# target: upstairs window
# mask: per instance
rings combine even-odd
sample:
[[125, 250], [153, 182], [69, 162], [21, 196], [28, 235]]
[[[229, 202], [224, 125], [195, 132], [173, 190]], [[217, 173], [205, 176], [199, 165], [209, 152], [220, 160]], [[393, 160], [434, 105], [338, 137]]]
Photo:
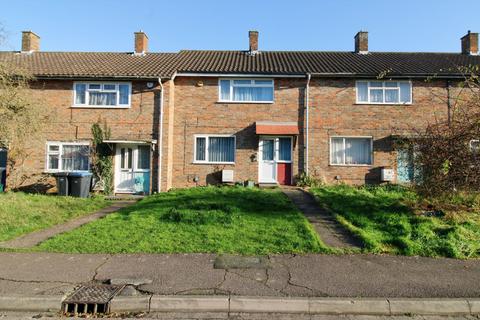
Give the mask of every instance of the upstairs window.
[[412, 104], [412, 85], [410, 81], [356, 81], [357, 103], [372, 104]]
[[46, 171], [50, 172], [67, 171], [89, 171], [89, 160], [90, 148], [88, 142], [47, 142], [47, 148]]
[[74, 106], [79, 107], [106, 107], [104, 108], [118, 107], [125, 108], [130, 106], [131, 96], [131, 83], [82, 83], [79, 82], [74, 84]]
[[219, 100], [222, 102], [243, 102], [272, 103], [274, 98], [274, 84], [273, 80], [257, 79], [259, 80], [249, 79], [220, 79], [219, 84]]

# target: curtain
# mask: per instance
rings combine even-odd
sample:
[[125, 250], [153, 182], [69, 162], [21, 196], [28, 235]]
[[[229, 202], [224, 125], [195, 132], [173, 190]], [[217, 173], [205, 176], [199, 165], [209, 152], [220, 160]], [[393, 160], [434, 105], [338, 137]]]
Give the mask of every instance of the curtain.
[[334, 164], [343, 164], [343, 152], [344, 154], [343, 145], [343, 138], [332, 138], [331, 141], [331, 163]]
[[370, 92], [370, 102], [384, 103], [383, 94], [383, 89], [371, 89]]
[[117, 103], [117, 93], [115, 92], [91, 92], [93, 91], [89, 92], [89, 105], [116, 105]]
[[389, 89], [385, 90], [385, 102], [396, 103], [400, 102], [399, 101], [399, 94], [398, 89]]
[[282, 161], [291, 161], [291, 139], [289, 138], [279, 138], [279, 160]]
[[233, 86], [233, 100], [236, 101], [273, 101], [273, 87], [237, 87]]
[[206, 151], [206, 138], [202, 137], [198, 137], [197, 139], [196, 137], [196, 159], [194, 160], [201, 161], [205, 161], [206, 159], [205, 155]]
[[85, 104], [86, 100], [86, 84], [76, 84], [75, 87], [75, 104]]
[[266, 161], [274, 160], [274, 140], [263, 140], [262, 155], [262, 160], [268, 160]]
[[411, 101], [411, 87], [409, 82], [400, 82], [400, 102], [405, 103], [410, 103]]
[[234, 162], [234, 154], [235, 150], [234, 141], [234, 137], [209, 137], [209, 162]]
[[88, 170], [89, 152], [89, 146], [81, 145], [63, 145], [62, 162], [62, 170], [67, 171], [72, 171], [81, 170], [86, 171]]
[[221, 80], [220, 83], [220, 99], [223, 100], [227, 101], [231, 100], [230, 93], [230, 80]]
[[359, 102], [368, 102], [368, 84], [369, 83], [360, 81], [358, 82], [357, 83], [357, 98]]
[[146, 170], [150, 169], [150, 146], [138, 146], [138, 161], [137, 168]]
[[119, 104], [126, 105], [130, 104], [129, 103], [129, 93], [130, 95], [129, 85], [124, 84], [120, 84], [119, 87]]
[[370, 139], [366, 138], [345, 138], [345, 164], [371, 164], [371, 148]]

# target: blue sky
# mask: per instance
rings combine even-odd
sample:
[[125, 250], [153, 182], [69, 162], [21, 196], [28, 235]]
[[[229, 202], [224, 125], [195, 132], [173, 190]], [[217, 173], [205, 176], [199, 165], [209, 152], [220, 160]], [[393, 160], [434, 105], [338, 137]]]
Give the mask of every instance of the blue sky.
[[223, 49], [227, 50], [248, 49], [248, 30], [258, 30], [260, 34], [259, 50], [352, 50], [354, 34], [361, 29], [369, 31], [370, 51], [425, 51], [458, 52], [460, 48], [460, 39], [469, 29], [480, 33], [480, 0], [447, 1], [443, 0], [335, 0], [330, 1], [298, 0], [284, 1], [264, 0], [220, 1], [214, 0], [122, 1], [84, 0], [80, 1], [52, 0], [30, 0], [14, 1], [4, 0], [0, 20], [7, 32], [7, 40], [0, 46], [0, 50], [20, 50], [21, 30], [32, 30], [41, 36], [41, 51], [133, 51], [133, 32], [142, 29], [149, 35], [150, 51], [166, 51], [173, 52], [183, 49]]

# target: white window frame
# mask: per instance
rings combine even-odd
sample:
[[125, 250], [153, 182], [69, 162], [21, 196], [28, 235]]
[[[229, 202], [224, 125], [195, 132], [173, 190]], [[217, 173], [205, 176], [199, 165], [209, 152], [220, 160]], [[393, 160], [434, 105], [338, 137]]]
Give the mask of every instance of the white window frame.
[[[236, 154], [236, 137], [235, 135], [227, 134], [195, 134], [194, 137], [194, 152], [193, 163], [196, 164], [235, 164]], [[219, 137], [227, 137], [234, 138], [234, 161], [232, 162], [227, 162], [209, 161], [209, 150], [208, 152], [209, 146], [209, 138], [212, 137], [212, 138]], [[205, 138], [205, 160], [196, 160], [197, 150], [197, 138]]]
[[[90, 149], [90, 142], [86, 141], [77, 141], [73, 142], [59, 141], [47, 141], [46, 146], [45, 168], [45, 172], [52, 173], [61, 172], [65, 172], [62, 170], [63, 154], [63, 145], [70, 145], [89, 146]], [[58, 155], [58, 169], [49, 169], [49, 155]], [[50, 152], [50, 146], [59, 146], [59, 152]], [[90, 172], [90, 169], [86, 170], [79, 170], [67, 171], [70, 172]], [[90, 155], [88, 158], [88, 168], [90, 168], [91, 162]]]
[[[72, 106], [76, 108], [100, 108], [105, 109], [111, 108], [120, 109], [129, 108], [131, 107], [132, 89], [132, 82], [110, 82], [88, 81], [82, 81], [80, 82], [73, 82], [73, 102]], [[89, 105], [89, 92], [96, 92], [117, 92], [117, 100], [115, 105]], [[77, 104], [76, 99], [77, 94], [76, 91], [76, 86], [80, 84], [86, 85], [85, 96], [85, 104]], [[120, 104], [120, 92], [119, 85], [128, 85], [129, 89], [128, 100], [128, 104]], [[101, 89], [89, 89], [89, 84], [99, 84], [101, 87]], [[103, 89], [104, 85], [115, 85], [115, 90], [107, 90]]]
[[[225, 103], [253, 103], [251, 104], [260, 103], [265, 103], [270, 104], [274, 102], [275, 98], [275, 83], [274, 79], [268, 78], [219, 78], [218, 83], [218, 102]], [[272, 88], [272, 100], [264, 101], [241, 101], [233, 100], [233, 87], [265, 87]], [[226, 81], [224, 80], [230, 81], [230, 93], [229, 91], [230, 99], [228, 100], [222, 100], [221, 93], [221, 81]], [[247, 84], [241, 85], [234, 85], [233, 82], [235, 80], [248, 80], [252, 82], [248, 85]], [[271, 85], [257, 85], [253, 83], [257, 80], [273, 81]]]
[[[373, 136], [349, 136], [338, 135], [334, 136], [330, 136], [329, 139], [329, 164], [330, 166], [363, 167], [369, 167], [373, 166], [374, 161], [373, 140]], [[362, 139], [370, 139], [370, 164], [346, 164], [345, 157], [345, 139], [357, 139], [355, 138]], [[332, 150], [332, 139], [334, 139], [335, 138], [342, 138], [343, 140], [343, 163], [341, 164], [333, 163], [332, 160], [333, 151]]]
[[[411, 105], [413, 101], [413, 88], [412, 81], [398, 80], [399, 81], [394, 80], [390, 80], [386, 81], [382, 80], [357, 80], [355, 83], [356, 100], [356, 104], [361, 104], [384, 105]], [[400, 84], [396, 87], [385, 87], [385, 83], [397, 82], [398, 84], [403, 83], [408, 83], [410, 87], [410, 102], [400, 102], [400, 100], [397, 102], [370, 102], [370, 90], [381, 89], [383, 90], [383, 101], [385, 101], [385, 89], [398, 89], [398, 94], [399, 100], [401, 95], [400, 90]], [[368, 101], [360, 101], [359, 96], [358, 83], [367, 83], [367, 87], [368, 93], [367, 95]], [[371, 87], [370, 84], [372, 82], [382, 82], [382, 87]]]

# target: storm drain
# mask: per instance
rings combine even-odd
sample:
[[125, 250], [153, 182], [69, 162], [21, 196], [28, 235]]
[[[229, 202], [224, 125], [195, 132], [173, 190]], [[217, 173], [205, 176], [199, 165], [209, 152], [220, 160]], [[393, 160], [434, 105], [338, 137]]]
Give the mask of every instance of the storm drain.
[[66, 314], [89, 314], [110, 313], [110, 301], [122, 290], [124, 286], [108, 285], [84, 285], [68, 296], [62, 303], [62, 311]]

